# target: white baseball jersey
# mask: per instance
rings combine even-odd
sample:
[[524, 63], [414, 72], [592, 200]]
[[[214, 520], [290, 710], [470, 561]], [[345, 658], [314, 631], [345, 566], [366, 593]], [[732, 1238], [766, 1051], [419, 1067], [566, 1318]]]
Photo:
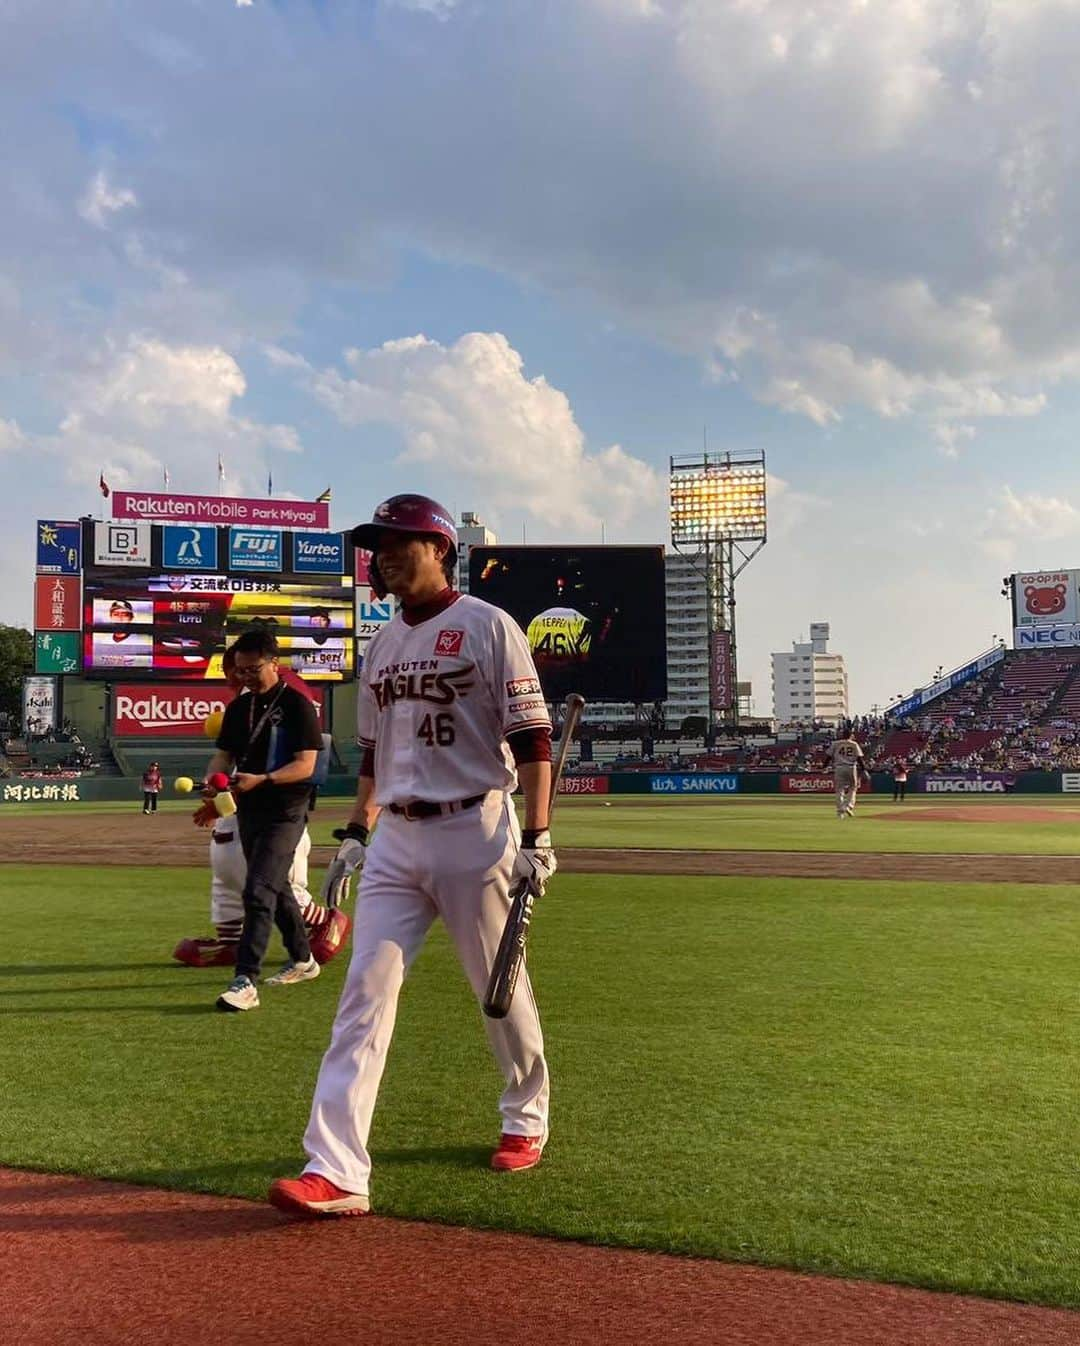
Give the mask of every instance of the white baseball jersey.
[[506, 735], [524, 729], [551, 726], [535, 664], [522, 631], [506, 612], [472, 596], [462, 594], [437, 615], [410, 627], [400, 613], [369, 643], [358, 683], [357, 743], [375, 751], [375, 803], [381, 806], [418, 800], [446, 803], [495, 790], [512, 791], [518, 781]]
[[864, 755], [860, 746], [856, 741], [849, 739], [837, 740], [832, 744], [830, 750], [833, 768], [851, 771], [856, 768]]

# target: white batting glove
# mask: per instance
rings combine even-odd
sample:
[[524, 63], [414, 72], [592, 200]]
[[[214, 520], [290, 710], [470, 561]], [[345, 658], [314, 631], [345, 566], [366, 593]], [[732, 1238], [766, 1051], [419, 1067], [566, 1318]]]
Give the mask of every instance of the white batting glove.
[[544, 895], [547, 880], [557, 871], [557, 859], [552, 846], [550, 832], [546, 829], [536, 831], [524, 831], [521, 846], [516, 856], [512, 873], [512, 882], [523, 879], [529, 882], [537, 895]]
[[341, 843], [334, 859], [328, 867], [322, 890], [322, 898], [328, 907], [340, 907], [348, 897], [350, 881], [354, 874], [361, 873], [366, 857], [368, 831], [362, 825], [349, 824], [345, 829], [335, 829], [332, 835]]

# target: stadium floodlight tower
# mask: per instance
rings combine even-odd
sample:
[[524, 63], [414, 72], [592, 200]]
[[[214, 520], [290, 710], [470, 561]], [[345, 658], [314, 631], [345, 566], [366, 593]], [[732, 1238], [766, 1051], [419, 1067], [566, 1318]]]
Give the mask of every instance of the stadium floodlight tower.
[[764, 453], [704, 452], [689, 456], [671, 456], [669, 485], [671, 538], [675, 550], [687, 556], [706, 579], [710, 728], [738, 725], [738, 714], [735, 603], [735, 580], [767, 541], [766, 474]]

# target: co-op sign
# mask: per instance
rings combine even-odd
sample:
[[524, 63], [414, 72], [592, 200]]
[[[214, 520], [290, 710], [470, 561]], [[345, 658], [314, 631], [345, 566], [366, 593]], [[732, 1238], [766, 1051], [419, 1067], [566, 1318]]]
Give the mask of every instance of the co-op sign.
[[736, 773], [721, 774], [702, 773], [694, 774], [654, 775], [650, 777], [650, 792], [657, 794], [725, 794], [738, 792], [740, 779]]
[[151, 689], [142, 684], [119, 684], [113, 690], [113, 728], [115, 735], [131, 737], [193, 736], [202, 735], [204, 722], [209, 715], [222, 711], [234, 695], [226, 685], [219, 689], [161, 688]]

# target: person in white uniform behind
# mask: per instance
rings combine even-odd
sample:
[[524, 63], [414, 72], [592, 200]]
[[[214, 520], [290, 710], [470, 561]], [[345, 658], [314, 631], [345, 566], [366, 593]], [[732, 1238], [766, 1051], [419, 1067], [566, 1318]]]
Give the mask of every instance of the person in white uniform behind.
[[[552, 728], [537, 673], [524, 633], [504, 611], [451, 588], [457, 553], [457, 534], [447, 510], [424, 496], [404, 495], [386, 501], [352, 535], [356, 545], [372, 551], [371, 584], [380, 597], [392, 592], [402, 609], [369, 644], [358, 686], [358, 740], [363, 751], [356, 800], [330, 875], [362, 869], [354, 922], [353, 953], [327, 1052], [321, 1064], [304, 1145], [309, 1160], [300, 1178], [276, 1180], [268, 1198], [279, 1209], [298, 1215], [359, 1215], [368, 1211], [371, 1162], [367, 1147], [373, 1111], [390, 1043], [401, 984], [433, 921], [441, 916], [478, 1001], [482, 1000], [509, 907], [509, 889], [516, 876], [532, 877], [540, 891], [557, 866], [548, 829]], [[539, 1017], [527, 971], [523, 968], [508, 1017], [483, 1021], [505, 1084], [500, 1100], [501, 1136], [490, 1163], [504, 1173], [531, 1168], [538, 1162], [548, 1137], [549, 1081]], [[519, 778], [524, 793], [524, 827], [520, 832], [511, 797]]]
[[841, 729], [841, 736], [829, 746], [829, 757], [834, 775], [837, 817], [842, 819], [852, 817], [854, 813], [860, 778], [869, 776], [861, 746], [849, 733]]

